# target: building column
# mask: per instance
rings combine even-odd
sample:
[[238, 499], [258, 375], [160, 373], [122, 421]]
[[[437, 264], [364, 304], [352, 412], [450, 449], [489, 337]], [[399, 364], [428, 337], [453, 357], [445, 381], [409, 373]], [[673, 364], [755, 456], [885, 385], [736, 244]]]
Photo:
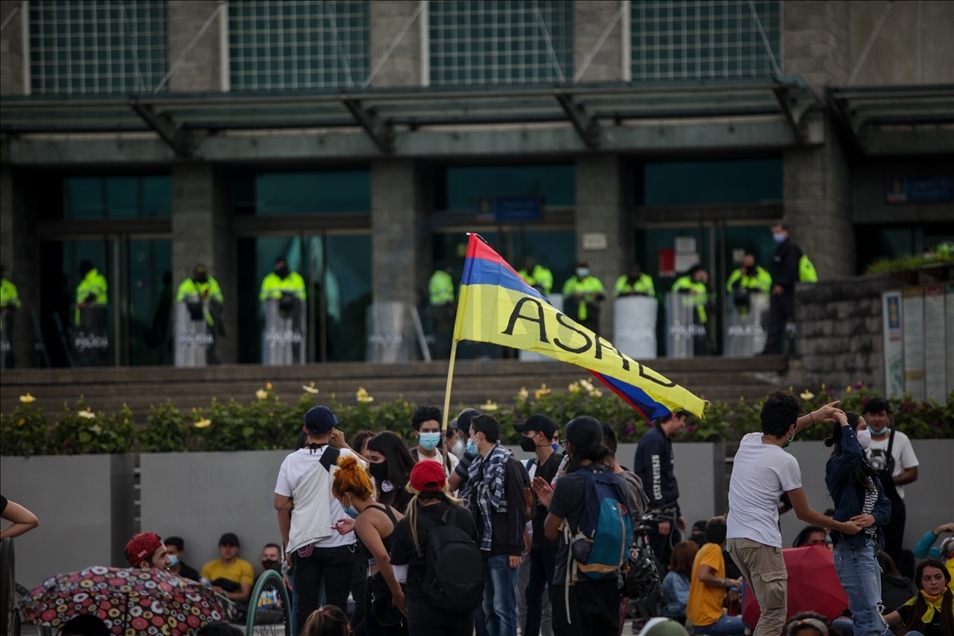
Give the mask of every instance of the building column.
[[27, 44], [24, 40], [24, 27], [27, 22], [23, 11], [28, 7], [27, 2], [11, 1], [0, 2], [0, 24], [5, 25], [0, 35], [0, 96], [29, 94], [25, 85], [24, 68], [24, 55], [27, 51]]
[[375, 302], [403, 302], [415, 308], [426, 288], [431, 267], [431, 252], [430, 231], [424, 222], [431, 202], [429, 170], [422, 163], [403, 159], [380, 159], [371, 163], [372, 206], [373, 297]]
[[[31, 199], [31, 188], [22, 183], [23, 175], [14, 175], [12, 167], [3, 164], [0, 168], [0, 257], [6, 269], [5, 276], [17, 286], [21, 307], [15, 314], [14, 329], [11, 339], [17, 367], [22, 368], [32, 366], [34, 355], [33, 345], [35, 337], [30, 311], [34, 311], [39, 319], [39, 275], [38, 244], [36, 230], [37, 206]], [[36, 187], [38, 183], [31, 181], [28, 185]]]
[[[371, 87], [404, 86], [424, 86], [422, 79], [422, 46], [421, 39], [422, 29], [426, 29], [427, 10], [420, 11], [401, 37], [391, 54], [372, 79]], [[386, 2], [369, 2], [370, 24], [370, 72], [422, 5], [419, 0], [390, 0]]]
[[577, 251], [579, 259], [587, 261], [592, 275], [596, 276], [603, 284], [607, 294], [607, 300], [603, 303], [600, 322], [601, 335], [608, 340], [613, 339], [613, 291], [616, 279], [628, 270], [634, 258], [635, 236], [631, 217], [633, 204], [632, 180], [632, 165], [621, 156], [610, 154], [587, 154], [578, 156], [576, 160], [576, 217]]
[[[228, 3], [217, 0], [190, 0], [186, 2], [167, 2], [169, 45], [169, 63], [172, 74], [168, 80], [169, 90], [176, 92], [212, 92], [229, 90], [228, 47]], [[196, 42], [192, 49], [182, 57], [187, 48], [202, 27], [221, 6], [222, 10]]]
[[[825, 124], [824, 146], [816, 147], [792, 147], [783, 152], [783, 188], [785, 220], [789, 223], [792, 237], [813, 262], [821, 279], [827, 279], [854, 275], [856, 265], [855, 237], [852, 221], [850, 198], [850, 174], [848, 161], [832, 121], [828, 118]], [[783, 3], [783, 74], [802, 76], [818, 95], [823, 95], [826, 86], [846, 85], [849, 73], [849, 3], [816, 1]]]
[[223, 314], [226, 336], [220, 339], [217, 346], [217, 353], [223, 363], [234, 363], [238, 361], [238, 292], [236, 244], [231, 225], [233, 212], [230, 177], [222, 170], [206, 164], [185, 163], [173, 166], [172, 173], [173, 200], [172, 207], [174, 289], [191, 275], [196, 264], [204, 264], [210, 273], [220, 284], [224, 298]]

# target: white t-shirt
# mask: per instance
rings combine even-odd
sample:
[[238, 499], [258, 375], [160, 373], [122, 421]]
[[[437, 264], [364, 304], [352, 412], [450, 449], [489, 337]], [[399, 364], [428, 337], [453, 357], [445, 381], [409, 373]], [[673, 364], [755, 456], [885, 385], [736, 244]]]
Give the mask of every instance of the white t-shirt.
[[[287, 456], [281, 465], [275, 489], [275, 493], [286, 497], [291, 497], [294, 490], [318, 465], [323, 454], [328, 447], [324, 446], [315, 451], [305, 448], [300, 449]], [[355, 537], [353, 532], [343, 535], [335, 531], [328, 537], [316, 542], [316, 547], [334, 547], [355, 544]], [[330, 517], [333, 523], [347, 517], [339, 501], [334, 497], [329, 489], [327, 495], [330, 501]], [[347, 449], [339, 449], [340, 457], [356, 456], [362, 467], [366, 464], [358, 455]], [[337, 469], [336, 465], [331, 467], [330, 475], [333, 477]]]
[[[892, 476], [900, 475], [907, 469], [919, 466], [918, 460], [914, 452], [913, 447], [908, 436], [900, 431], [896, 431], [891, 453], [894, 458], [894, 467]], [[891, 429], [889, 427], [887, 436], [882, 440], [872, 439], [866, 455], [869, 463], [875, 470], [883, 470], [886, 464], [886, 455], [889, 442]], [[904, 486], [896, 484], [896, 489], [900, 498], [904, 500]]]
[[446, 465], [444, 463], [444, 457], [440, 450], [436, 450], [436, 455], [433, 457], [428, 457], [426, 456], [418, 450], [418, 459], [421, 461], [425, 460], [434, 461], [445, 467], [445, 471], [447, 477], [454, 473], [456, 468], [459, 463], [459, 459], [452, 453], [449, 454], [450, 471], [448, 472]]
[[778, 524], [778, 505], [781, 494], [801, 487], [801, 476], [797, 460], [777, 445], [763, 443], [761, 433], [750, 433], [744, 436], [734, 460], [729, 488], [729, 510], [727, 522], [727, 538], [746, 538], [767, 545], [781, 548], [782, 542]]

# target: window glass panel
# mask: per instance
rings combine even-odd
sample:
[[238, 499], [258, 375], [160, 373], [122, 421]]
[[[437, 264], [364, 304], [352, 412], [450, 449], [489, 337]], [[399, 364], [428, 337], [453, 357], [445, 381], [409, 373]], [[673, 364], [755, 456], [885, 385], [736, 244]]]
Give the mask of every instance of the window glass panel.
[[[254, 199], [255, 213], [260, 215], [357, 212], [369, 212], [371, 207], [370, 171], [366, 170], [293, 173], [270, 173], [256, 175], [254, 179]], [[238, 186], [237, 206], [247, 208], [247, 202], [240, 199], [250, 195], [248, 186]]]
[[172, 198], [171, 177], [167, 175], [148, 176], [96, 177], [68, 177], [63, 179], [63, 218], [68, 219], [171, 217], [171, 202]]
[[675, 80], [686, 79], [771, 77], [776, 69], [771, 57], [781, 66], [781, 23], [780, 2], [776, 0], [643, 0], [631, 3], [631, 59], [633, 80]]
[[534, 195], [542, 195], [546, 206], [571, 206], [575, 204], [575, 165], [564, 165], [510, 166], [482, 166], [448, 167], [445, 172], [446, 200], [436, 200], [437, 209], [465, 209], [474, 207], [475, 198], [485, 196]]
[[361, 86], [369, 73], [369, 13], [367, 1], [335, 0], [324, 2], [305, 2], [297, 0], [230, 0], [229, 5], [229, 46], [230, 84], [232, 90], [327, 88]]
[[173, 363], [172, 354], [173, 340], [172, 303], [174, 292], [172, 285], [172, 240], [129, 240], [129, 271], [123, 274], [124, 283], [128, 280], [128, 325], [129, 365], [169, 365]]
[[80, 177], [64, 179], [64, 207], [63, 218], [68, 219], [77, 219], [100, 218], [105, 217], [104, 195], [102, 178], [88, 178]]
[[644, 204], [648, 206], [735, 203], [780, 202], [782, 198], [782, 160], [772, 159], [708, 161], [688, 161], [649, 163], [644, 165]]
[[329, 361], [364, 361], [366, 354], [366, 311], [372, 300], [371, 237], [367, 235], [346, 236], [330, 236], [326, 237], [327, 261], [326, 285], [327, 289], [327, 348]]
[[139, 179], [123, 177], [104, 178], [106, 192], [107, 206], [107, 216], [111, 218], [126, 218], [139, 216], [140, 210]]
[[[90, 0], [33, 0], [29, 5], [30, 37], [30, 89], [34, 94], [133, 93], [153, 93], [160, 84], [168, 71], [168, 40], [167, 3], [163, 0], [127, 0], [123, 2], [106, 2]], [[160, 90], [169, 90], [167, 81]]]
[[561, 82], [573, 77], [573, 3], [568, 0], [538, 0], [534, 2], [509, 2], [497, 0], [432, 0], [429, 4], [430, 77], [431, 85]]
[[148, 176], [140, 178], [141, 186], [141, 212], [138, 216], [147, 217], [171, 217], [172, 199], [171, 178], [167, 176]]

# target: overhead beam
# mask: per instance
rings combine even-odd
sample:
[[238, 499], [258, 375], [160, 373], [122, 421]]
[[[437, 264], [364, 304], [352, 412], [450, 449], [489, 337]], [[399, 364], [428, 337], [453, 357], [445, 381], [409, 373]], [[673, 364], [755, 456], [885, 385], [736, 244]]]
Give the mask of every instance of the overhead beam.
[[176, 125], [172, 118], [163, 113], [159, 114], [155, 113], [151, 105], [141, 103], [134, 97], [130, 102], [130, 106], [151, 129], [156, 132], [159, 136], [175, 153], [179, 157], [186, 158], [191, 156], [191, 145], [182, 127]]
[[379, 118], [372, 110], [364, 109], [359, 101], [351, 98], [343, 98], [342, 102], [358, 123], [365, 131], [379, 149], [386, 154], [391, 154], [394, 149], [394, 134], [393, 129]]
[[599, 123], [586, 112], [582, 104], [575, 103], [571, 95], [563, 93], [556, 93], [555, 97], [562, 108], [573, 125], [581, 139], [588, 148], [595, 149], [600, 146], [600, 136], [601, 132]]
[[807, 136], [801, 125], [801, 121], [804, 114], [814, 104], [815, 100], [799, 99], [799, 95], [790, 91], [788, 87], [778, 83], [773, 84], [773, 91], [783, 114], [786, 118], [799, 144], [804, 144], [807, 140]]

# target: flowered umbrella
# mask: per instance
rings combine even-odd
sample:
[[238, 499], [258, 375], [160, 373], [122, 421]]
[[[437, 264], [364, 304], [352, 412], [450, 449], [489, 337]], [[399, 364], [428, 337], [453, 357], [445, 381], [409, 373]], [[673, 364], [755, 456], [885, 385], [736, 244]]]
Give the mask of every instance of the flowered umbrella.
[[48, 579], [20, 601], [20, 606], [26, 620], [41, 625], [58, 628], [77, 615], [88, 614], [100, 617], [114, 635], [121, 636], [133, 636], [159, 634], [171, 636], [186, 636], [207, 623], [222, 620], [225, 616], [225, 610], [214, 592], [208, 587], [156, 569], [121, 569], [96, 566], [77, 572], [57, 575]]

